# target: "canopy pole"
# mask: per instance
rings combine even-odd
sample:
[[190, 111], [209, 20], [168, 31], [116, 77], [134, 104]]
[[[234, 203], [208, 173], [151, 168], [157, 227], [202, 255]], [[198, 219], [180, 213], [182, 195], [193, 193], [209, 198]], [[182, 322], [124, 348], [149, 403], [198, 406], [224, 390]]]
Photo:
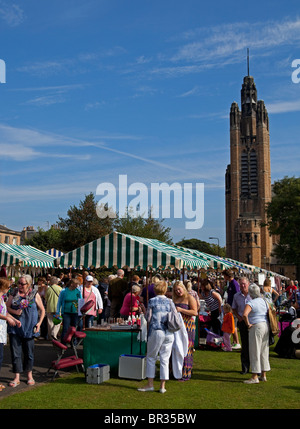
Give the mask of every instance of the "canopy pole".
[[[85, 270], [83, 266], [83, 277], [82, 275], [83, 279], [83, 295], [82, 297], [84, 301], [85, 287], [85, 281], [86, 277], [85, 274]], [[83, 314], [82, 323], [83, 321], [82, 329], [84, 332], [85, 328], [85, 314]]]
[[[198, 268], [197, 273], [197, 285], [198, 293], [198, 297], [199, 299], [200, 285], [200, 271]], [[200, 339], [200, 315], [198, 311], [198, 342], [197, 347], [199, 347]], [[199, 310], [200, 312], [200, 309]]]

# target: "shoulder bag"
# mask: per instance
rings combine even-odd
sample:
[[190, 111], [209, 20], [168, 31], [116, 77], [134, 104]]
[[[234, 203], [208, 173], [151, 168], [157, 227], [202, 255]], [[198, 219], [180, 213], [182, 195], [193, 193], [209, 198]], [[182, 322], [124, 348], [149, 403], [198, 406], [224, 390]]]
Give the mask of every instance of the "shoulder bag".
[[175, 332], [181, 329], [182, 325], [182, 319], [176, 309], [176, 308], [172, 301], [171, 304], [171, 310], [172, 311], [168, 312], [167, 321], [167, 327], [170, 332]]

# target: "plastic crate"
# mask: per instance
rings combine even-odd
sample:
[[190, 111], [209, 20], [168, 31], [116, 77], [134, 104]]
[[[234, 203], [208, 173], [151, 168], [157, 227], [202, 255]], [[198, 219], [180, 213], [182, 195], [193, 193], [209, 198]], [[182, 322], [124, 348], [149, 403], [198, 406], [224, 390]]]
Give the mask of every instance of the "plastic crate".
[[126, 378], [130, 379], [141, 380], [146, 378], [146, 357], [139, 355], [130, 355], [124, 354], [119, 357], [119, 372], [118, 374], [120, 378]]
[[105, 364], [94, 364], [96, 365], [89, 366], [86, 371], [86, 382], [90, 384], [100, 384], [110, 379], [110, 366]]

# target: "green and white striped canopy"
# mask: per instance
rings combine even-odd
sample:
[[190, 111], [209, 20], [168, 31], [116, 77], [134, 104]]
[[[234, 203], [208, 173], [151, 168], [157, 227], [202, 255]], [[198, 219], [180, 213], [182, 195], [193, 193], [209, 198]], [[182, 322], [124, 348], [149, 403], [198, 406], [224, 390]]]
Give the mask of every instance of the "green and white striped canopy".
[[138, 237], [120, 233], [115, 231], [107, 235], [74, 250], [56, 259], [55, 264], [63, 268], [72, 267], [76, 268], [83, 267], [92, 267], [96, 268], [103, 267], [111, 268], [112, 267], [138, 269], [145, 269], [149, 268], [158, 269], [164, 269], [173, 268], [180, 269], [184, 267], [191, 269], [196, 269], [210, 265], [204, 260], [168, 245], [157, 240]]
[[210, 267], [214, 269], [219, 269], [224, 270], [222, 269], [232, 268], [232, 263], [230, 263], [219, 257], [202, 252], [195, 249], [186, 248], [181, 246], [177, 246], [178, 248], [190, 253], [194, 255], [207, 261], [208, 262]]
[[238, 265], [245, 268], [254, 273], [258, 273], [262, 270], [260, 268], [253, 265], [248, 264], [241, 262], [235, 260], [230, 258], [226, 258], [228, 261]]
[[40, 250], [28, 245], [14, 245], [4, 244], [0, 243], [0, 265], [5, 264], [9, 267], [10, 266], [18, 266], [23, 267], [27, 266], [45, 268], [53, 268], [55, 267], [54, 263], [55, 257], [52, 256]]

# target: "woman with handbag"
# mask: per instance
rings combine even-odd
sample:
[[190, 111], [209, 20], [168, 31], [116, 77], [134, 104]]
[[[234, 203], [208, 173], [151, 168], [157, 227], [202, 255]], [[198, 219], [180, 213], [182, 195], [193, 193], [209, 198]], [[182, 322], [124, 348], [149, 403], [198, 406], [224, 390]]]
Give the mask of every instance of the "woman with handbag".
[[92, 275], [87, 275], [85, 279], [85, 287], [81, 286], [79, 288], [80, 291], [85, 304], [90, 301], [93, 301], [93, 306], [85, 313], [84, 322], [84, 328], [91, 328], [93, 325], [94, 319], [97, 319], [98, 315], [102, 314], [103, 307], [103, 303], [101, 295], [97, 287], [95, 287], [93, 283], [94, 279]]
[[60, 332], [61, 324], [55, 324], [53, 319], [56, 314], [56, 309], [58, 301], [59, 296], [63, 288], [58, 284], [59, 281], [57, 277], [53, 276], [50, 279], [49, 286], [47, 290], [45, 295], [46, 309], [46, 313], [48, 333], [48, 340], [58, 340], [59, 332]]
[[193, 356], [195, 336], [195, 321], [193, 316], [197, 316], [197, 303], [194, 297], [191, 296], [186, 289], [182, 281], [176, 281], [173, 287], [173, 301], [177, 309], [177, 311], [181, 313], [187, 332], [188, 336], [188, 352], [184, 359], [182, 374], [180, 381], [188, 381], [191, 377], [192, 373], [193, 361]]
[[35, 384], [32, 373], [34, 362], [34, 352], [35, 338], [40, 335], [40, 328], [45, 315], [45, 309], [41, 298], [37, 291], [32, 288], [32, 279], [30, 275], [22, 275], [18, 281], [18, 289], [14, 294], [9, 296], [7, 303], [7, 309], [10, 314], [21, 322], [21, 326], [8, 326], [9, 339], [13, 368], [13, 372], [15, 375], [14, 380], [9, 383], [9, 386], [15, 388], [20, 384], [20, 375], [23, 371], [27, 371], [27, 384], [31, 386]]
[[171, 355], [174, 338], [174, 333], [168, 330], [168, 314], [172, 311], [176, 311], [171, 300], [165, 296], [167, 289], [167, 283], [162, 280], [155, 284], [155, 290], [156, 296], [150, 299], [148, 303], [147, 313], [146, 315], [149, 326], [147, 347], [146, 368], [146, 376], [148, 379], [148, 384], [144, 387], [137, 390], [143, 392], [150, 391], [154, 391], [155, 366], [158, 354], [160, 358], [160, 393], [166, 393], [165, 384], [166, 380], [169, 380], [169, 360]]
[[244, 383], [249, 384], [256, 384], [260, 381], [267, 381], [265, 372], [270, 371], [269, 354], [269, 329], [270, 329], [268, 321], [268, 306], [265, 300], [261, 296], [259, 287], [255, 284], [250, 284], [248, 291], [252, 300], [247, 303], [244, 310], [243, 317], [249, 333], [249, 353], [252, 376], [249, 380], [245, 380]]

